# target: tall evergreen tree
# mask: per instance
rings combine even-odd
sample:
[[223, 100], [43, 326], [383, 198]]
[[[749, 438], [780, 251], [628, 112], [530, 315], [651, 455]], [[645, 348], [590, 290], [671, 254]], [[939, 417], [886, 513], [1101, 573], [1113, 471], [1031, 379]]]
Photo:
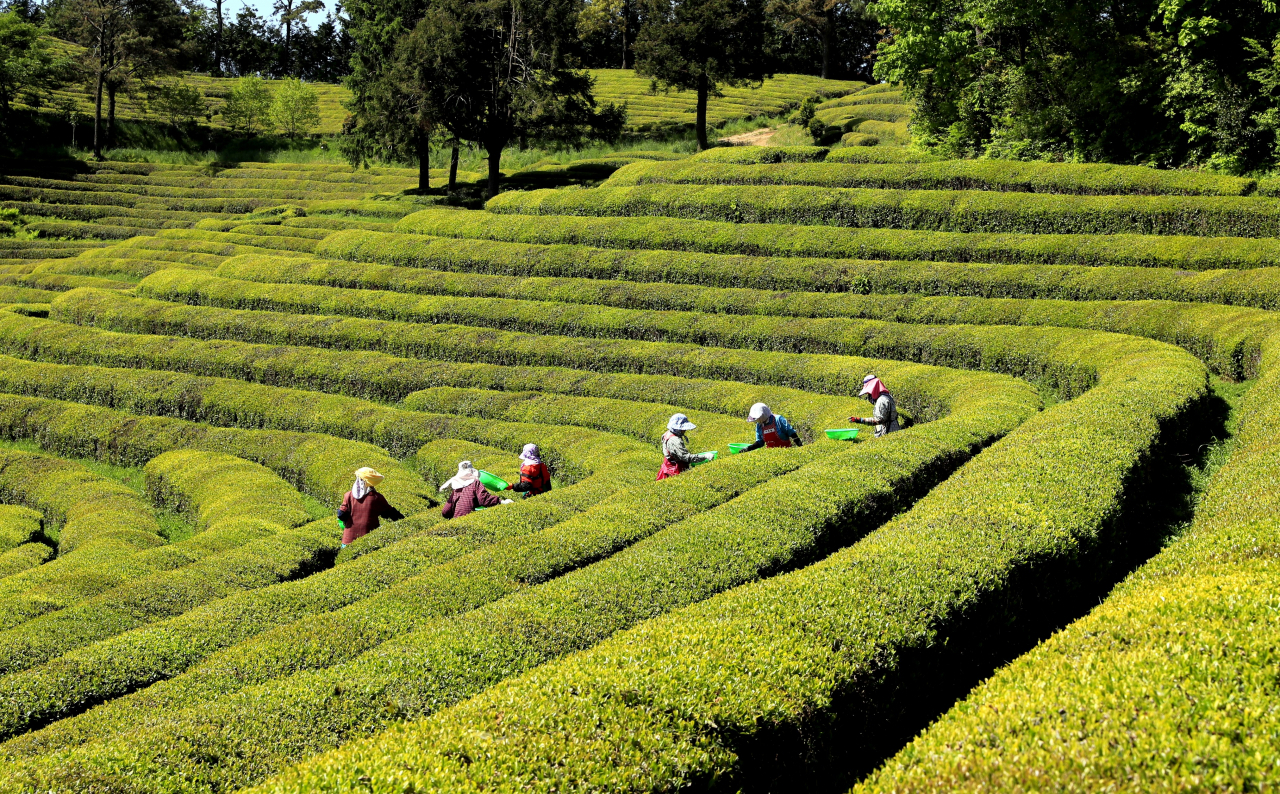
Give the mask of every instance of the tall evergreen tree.
[[488, 154], [488, 194], [495, 195], [500, 187], [502, 149], [515, 140], [575, 144], [589, 138], [615, 139], [622, 129], [623, 112], [611, 104], [597, 109], [590, 76], [577, 66], [577, 3], [572, 0], [435, 0], [412, 35], [402, 43], [400, 61], [413, 71], [412, 83], [423, 96], [422, 105], [455, 139], [477, 143]]
[[667, 89], [697, 91], [696, 132], [699, 150], [707, 149], [706, 113], [708, 97], [720, 95], [720, 86], [739, 86], [758, 83], [769, 75], [769, 59], [765, 51], [765, 18], [762, 0], [644, 0], [645, 19], [635, 43], [636, 70]]

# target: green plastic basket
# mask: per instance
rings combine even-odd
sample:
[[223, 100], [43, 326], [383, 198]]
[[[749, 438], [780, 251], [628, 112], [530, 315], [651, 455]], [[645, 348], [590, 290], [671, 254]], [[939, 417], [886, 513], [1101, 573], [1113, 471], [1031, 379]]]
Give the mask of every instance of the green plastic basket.
[[486, 488], [492, 491], [503, 491], [507, 489], [509, 485], [506, 481], [484, 470], [478, 471], [480, 481]]
[[[690, 466], [698, 466], [710, 461], [715, 460], [718, 455], [718, 451], [710, 451], [711, 459], [705, 459], [694, 461]], [[705, 453], [698, 453], [701, 454], [707, 454]]]
[[838, 440], [855, 440], [858, 434], [860, 428], [846, 428], [844, 429], [829, 429], [825, 430], [826, 435], [829, 439]]
[[747, 443], [728, 443], [729, 454], [738, 454], [744, 451], [751, 444]]

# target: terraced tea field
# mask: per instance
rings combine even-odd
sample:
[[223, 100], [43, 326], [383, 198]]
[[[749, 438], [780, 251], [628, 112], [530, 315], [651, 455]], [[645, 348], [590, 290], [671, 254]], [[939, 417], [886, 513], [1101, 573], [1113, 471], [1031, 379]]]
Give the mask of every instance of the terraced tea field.
[[[654, 90], [649, 79], [637, 75], [631, 70], [589, 70], [596, 81], [595, 94], [597, 101], [628, 105], [627, 128], [634, 132], [691, 129], [695, 119], [696, 93]], [[767, 115], [777, 115], [798, 106], [809, 96], [843, 97], [865, 87], [864, 83], [824, 79], [803, 75], [782, 74], [767, 79], [758, 87], [725, 88], [722, 97], [711, 98], [706, 121], [716, 128], [730, 121]], [[350, 99], [350, 92], [343, 85], [321, 82], [308, 82], [318, 92], [320, 124], [313, 132], [328, 135], [340, 133], [347, 115], [344, 103]], [[220, 112], [236, 83], [236, 78], [219, 78], [197, 73], [183, 73], [176, 78], [199, 89], [208, 104], [209, 118], [200, 121], [216, 128], [228, 128]], [[117, 117], [125, 120], [163, 122], [169, 121], [149, 106], [145, 93], [136, 91], [117, 95]], [[72, 85], [54, 92], [50, 106], [69, 98], [92, 121], [94, 99], [91, 87], [84, 85]], [[57, 50], [78, 56], [84, 49], [70, 42], [57, 41]], [[272, 88], [274, 81], [267, 81], [268, 88]]]
[[[136, 792], [848, 790], [1261, 790], [1275, 781], [1276, 426], [1280, 425], [1280, 204], [1268, 182], [1132, 167], [923, 160], [906, 148], [717, 149], [687, 159], [622, 161], [599, 187], [506, 192], [474, 211], [412, 203], [408, 171], [249, 164], [217, 172], [109, 163], [100, 173], [45, 173], [40, 163], [4, 163], [4, 206], [19, 209], [54, 240], [4, 240], [0, 350], [0, 791]], [[512, 480], [522, 444], [538, 443], [556, 478], [551, 493], [443, 520], [438, 489], [462, 460]], [[382, 492], [405, 516], [342, 548], [334, 511], [361, 465], [383, 472]], [[908, 423], [884, 438], [833, 442], [823, 432], [871, 409], [856, 396], [868, 371], [885, 380]], [[656, 483], [660, 436], [675, 411], [694, 420], [693, 449], [721, 451], [718, 460]], [[727, 445], [754, 437], [745, 413], [763, 400], [799, 428], [805, 446], [727, 455]], [[1224, 436], [1222, 395], [1240, 395], [1226, 461], [1195, 491], [1186, 467], [1212, 435]]]

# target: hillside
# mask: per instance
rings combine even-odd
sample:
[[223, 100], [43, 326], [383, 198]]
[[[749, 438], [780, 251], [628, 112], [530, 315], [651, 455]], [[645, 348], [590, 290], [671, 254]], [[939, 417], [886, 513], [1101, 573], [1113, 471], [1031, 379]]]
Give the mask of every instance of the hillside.
[[[596, 96], [599, 101], [628, 105], [628, 127], [635, 132], [650, 132], [667, 128], [690, 128], [694, 120], [694, 97], [688, 92], [651, 90], [650, 80], [630, 71], [604, 69], [590, 71], [596, 82]], [[708, 123], [718, 127], [731, 120], [778, 114], [799, 105], [804, 98], [814, 95], [833, 97], [845, 95], [865, 86], [861, 83], [786, 74], [767, 79], [757, 88], [725, 88], [723, 96], [709, 102]], [[309, 83], [318, 91], [321, 120], [316, 132], [327, 135], [340, 133], [347, 113], [342, 104], [351, 96], [344, 86], [328, 83]], [[219, 112], [236, 79], [217, 78], [202, 74], [182, 73], [178, 79], [199, 89], [208, 102], [211, 117], [206, 123], [216, 128], [227, 128]], [[138, 121], [165, 121], [150, 108], [141, 92], [135, 91], [117, 96], [117, 118]], [[93, 95], [90, 87], [78, 85], [52, 92], [53, 104], [65, 97], [74, 98], [81, 112], [91, 116], [93, 112]], [[83, 52], [83, 47], [69, 42], [57, 41], [57, 49], [73, 55]]]
[[[687, 157], [640, 152], [531, 166], [508, 177], [524, 189], [577, 169], [584, 185], [505, 191], [473, 210], [406, 193], [417, 171], [325, 165], [0, 162], [0, 209], [17, 211], [21, 230], [0, 245], [0, 791], [199, 792], [847, 791], [1262, 790], [1274, 785], [1276, 621], [1272, 618], [1280, 367], [1280, 186], [1268, 180], [1105, 164], [940, 160], [901, 144], [908, 112], [893, 88], [875, 86], [817, 106], [845, 146], [720, 147]], [[460, 460], [512, 482], [531, 442], [554, 477], [551, 491], [445, 520], [441, 508]], [[378, 491], [403, 515], [343, 547], [336, 511], [363, 466], [382, 472]], [[689, 448], [716, 458], [656, 481], [670, 416], [690, 418]], [[788, 419], [804, 445], [739, 451], [756, 437], [747, 412], [760, 401]], [[728, 93], [718, 112], [752, 114], [829, 87], [781, 79], [782, 95]], [[875, 438], [861, 389], [870, 372], [892, 393], [903, 429]], [[661, 103], [636, 124], [680, 120], [687, 111], [676, 94]]]

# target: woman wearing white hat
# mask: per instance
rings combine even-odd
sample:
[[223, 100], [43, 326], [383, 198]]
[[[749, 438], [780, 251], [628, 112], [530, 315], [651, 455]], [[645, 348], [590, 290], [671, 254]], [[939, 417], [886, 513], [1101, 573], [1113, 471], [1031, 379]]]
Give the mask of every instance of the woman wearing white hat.
[[657, 476], [657, 480], [662, 480], [683, 472], [696, 462], [712, 459], [712, 453], [693, 454], [688, 451], [685, 441], [685, 434], [696, 427], [684, 413], [676, 413], [670, 418], [661, 441], [662, 453], [664, 459]]
[[356, 539], [365, 535], [380, 526], [380, 518], [396, 521], [405, 517], [391, 505], [375, 488], [385, 477], [370, 467], [362, 467], [355, 472], [356, 478], [350, 491], [345, 495], [338, 511], [338, 518], [343, 526], [342, 544], [344, 548]]
[[479, 478], [479, 473], [470, 461], [460, 461], [457, 474], [440, 486], [439, 490], [453, 489], [442, 507], [442, 515], [444, 519], [460, 518], [473, 512], [479, 508], [496, 506], [500, 504], [510, 504], [512, 500], [499, 498], [485, 489]]
[[875, 437], [881, 437], [891, 432], [895, 432], [901, 429], [896, 408], [896, 402], [879, 378], [872, 374], [868, 374], [863, 381], [863, 386], [859, 396], [865, 397], [874, 407], [872, 416], [867, 418], [851, 416], [848, 421], [860, 424], [868, 424], [875, 425]]
[[802, 446], [802, 442], [798, 433], [783, 416], [773, 414], [769, 406], [763, 403], [756, 403], [750, 408], [747, 419], [756, 424], [756, 441], [748, 446], [742, 451], [749, 451], [764, 447], [774, 448], [781, 447]]

